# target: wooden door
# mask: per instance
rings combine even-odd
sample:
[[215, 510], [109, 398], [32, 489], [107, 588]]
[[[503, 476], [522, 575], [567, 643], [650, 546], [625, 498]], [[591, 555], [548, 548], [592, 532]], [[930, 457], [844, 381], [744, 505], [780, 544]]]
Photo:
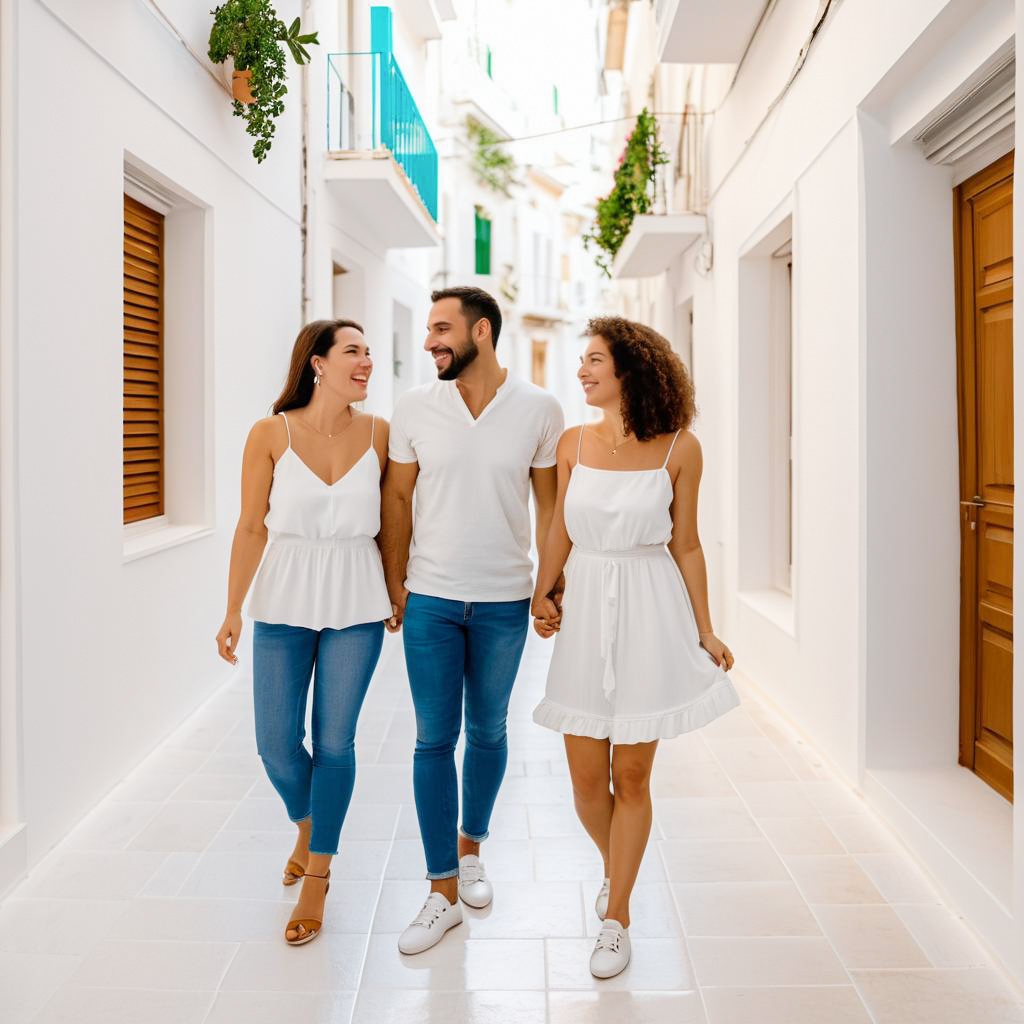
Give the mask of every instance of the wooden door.
[[1012, 250], [1013, 156], [1012, 152], [955, 189], [961, 514], [961, 694], [960, 761], [1009, 800], [1013, 797], [1012, 664], [1013, 473], [1013, 269]]

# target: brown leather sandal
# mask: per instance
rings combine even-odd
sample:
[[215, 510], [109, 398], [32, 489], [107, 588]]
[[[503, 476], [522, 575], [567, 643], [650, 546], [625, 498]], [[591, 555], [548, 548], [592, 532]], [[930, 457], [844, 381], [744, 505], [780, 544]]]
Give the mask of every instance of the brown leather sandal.
[[[285, 940], [289, 945], [297, 946], [310, 942], [319, 934], [322, 927], [322, 919], [302, 918], [289, 921], [285, 931]], [[307, 873], [303, 876], [328, 880], [325, 890], [325, 898], [330, 888], [329, 879], [331, 873], [329, 869], [328, 874], [321, 876]], [[288, 938], [288, 930], [303, 930], [295, 939]]]
[[290, 858], [283, 873], [282, 884], [286, 886], [291, 886], [296, 884], [305, 874], [305, 869], [294, 860]]

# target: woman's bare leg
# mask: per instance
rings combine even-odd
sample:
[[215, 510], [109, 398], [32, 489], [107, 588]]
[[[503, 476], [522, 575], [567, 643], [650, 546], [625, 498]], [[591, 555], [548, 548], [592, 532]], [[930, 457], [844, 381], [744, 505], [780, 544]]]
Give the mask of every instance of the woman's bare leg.
[[610, 759], [611, 747], [609, 741], [570, 735], [566, 735], [564, 739], [576, 810], [580, 821], [600, 852], [604, 863], [604, 875], [609, 878], [610, 854], [610, 836], [612, 820], [613, 798], [610, 789]]
[[309, 859], [309, 847], [312, 829], [312, 815], [296, 823], [298, 831], [294, 848], [290, 858], [305, 869]]
[[650, 776], [658, 741], [614, 746], [612, 753], [612, 774], [614, 793], [609, 842], [610, 856], [610, 891], [607, 918], [617, 921], [625, 927], [630, 926], [629, 900], [648, 841], [652, 822], [652, 806], [650, 790]]
[[[326, 895], [327, 880], [333, 856], [309, 853], [306, 874], [303, 878], [299, 897], [292, 915], [292, 919], [310, 918], [323, 921]], [[290, 928], [286, 930], [286, 938], [293, 941], [303, 935], [299, 928]]]

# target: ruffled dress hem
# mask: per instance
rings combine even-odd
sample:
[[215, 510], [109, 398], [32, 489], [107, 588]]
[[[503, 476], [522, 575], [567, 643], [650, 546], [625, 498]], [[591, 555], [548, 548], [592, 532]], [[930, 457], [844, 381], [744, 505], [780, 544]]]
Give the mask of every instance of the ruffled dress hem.
[[699, 697], [685, 705], [654, 714], [634, 717], [593, 715], [562, 706], [545, 697], [537, 706], [532, 716], [535, 723], [563, 734], [575, 735], [598, 739], [608, 739], [614, 744], [633, 744], [673, 738], [681, 734], [701, 728], [740, 704], [740, 699], [732, 683], [726, 676], [717, 681]]

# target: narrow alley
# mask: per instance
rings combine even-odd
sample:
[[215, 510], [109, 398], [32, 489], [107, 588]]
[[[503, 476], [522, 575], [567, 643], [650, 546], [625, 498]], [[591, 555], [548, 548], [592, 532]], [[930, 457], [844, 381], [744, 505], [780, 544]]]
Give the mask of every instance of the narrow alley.
[[473, 912], [439, 946], [414, 958], [401, 957], [395, 941], [425, 891], [423, 858], [412, 800], [413, 713], [399, 643], [389, 641], [358, 728], [358, 785], [333, 872], [324, 936], [308, 948], [290, 949], [280, 938], [296, 895], [278, 881], [295, 835], [254, 751], [250, 687], [243, 672], [167, 740], [40, 864], [0, 908], [0, 987], [11, 1002], [4, 1024], [101, 1024], [114, 1020], [175, 1024], [260, 1024], [287, 1020], [332, 1024], [444, 1019], [489, 1024], [636, 1022], [683, 1024], [943, 1024], [1024, 1022], [1024, 1005], [989, 965], [984, 952], [878, 820], [746, 689], [743, 705], [698, 733], [664, 743], [656, 763], [654, 834], [634, 897], [634, 961], [619, 978], [597, 982], [586, 967], [598, 922], [592, 909], [603, 866], [576, 820], [559, 737], [529, 721], [541, 692], [550, 648], [533, 636], [514, 692], [508, 774], [483, 857], [497, 889], [492, 908]]

